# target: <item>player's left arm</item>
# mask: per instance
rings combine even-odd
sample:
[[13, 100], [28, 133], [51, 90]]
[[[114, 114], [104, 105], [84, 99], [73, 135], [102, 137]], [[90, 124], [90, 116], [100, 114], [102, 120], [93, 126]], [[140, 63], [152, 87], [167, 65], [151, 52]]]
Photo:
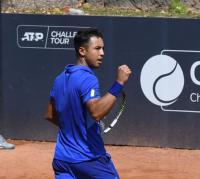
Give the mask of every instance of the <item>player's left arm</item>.
[[110, 94], [111, 93], [106, 93], [104, 96], [99, 99], [93, 99], [89, 100], [86, 104], [87, 105], [87, 109], [88, 109], [92, 117], [97, 121], [98, 121], [104, 118], [111, 110], [116, 101], [116, 97]]
[[53, 99], [50, 99], [49, 104], [48, 102], [47, 110], [45, 115], [45, 119], [49, 121], [55, 125], [58, 126], [58, 119], [55, 106], [55, 103]]
[[[90, 100], [86, 103], [87, 107], [87, 108], [92, 116], [96, 121], [98, 121], [102, 119], [110, 112], [116, 101], [117, 97], [115, 93], [116, 89], [120, 92], [123, 86], [128, 80], [128, 79], [132, 72], [130, 68], [126, 65], [121, 65], [120, 67], [119, 65], [117, 72], [117, 76], [116, 81], [112, 87], [109, 91], [109, 92], [105, 94], [105, 95], [98, 99], [92, 99]], [[114, 88], [114, 92], [113, 90]]]

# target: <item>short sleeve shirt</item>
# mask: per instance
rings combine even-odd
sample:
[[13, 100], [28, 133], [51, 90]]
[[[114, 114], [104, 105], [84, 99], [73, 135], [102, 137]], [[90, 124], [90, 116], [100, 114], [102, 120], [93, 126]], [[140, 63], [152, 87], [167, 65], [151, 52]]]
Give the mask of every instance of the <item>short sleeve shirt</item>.
[[55, 79], [54, 84], [50, 93], [51, 98], [55, 101], [55, 105], [59, 120], [59, 129], [55, 151], [54, 157], [57, 159], [69, 162], [74, 163], [91, 160], [97, 158], [106, 153], [101, 135], [99, 123], [92, 118], [87, 109], [86, 104], [89, 100], [96, 98], [100, 98], [99, 82], [92, 70], [88, 67], [77, 65], [68, 65], [62, 73]]

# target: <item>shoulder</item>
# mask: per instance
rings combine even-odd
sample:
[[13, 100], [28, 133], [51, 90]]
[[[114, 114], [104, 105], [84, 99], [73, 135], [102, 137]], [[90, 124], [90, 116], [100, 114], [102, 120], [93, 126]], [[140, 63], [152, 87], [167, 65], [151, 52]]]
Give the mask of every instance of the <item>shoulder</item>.
[[55, 84], [60, 82], [60, 80], [61, 82], [64, 77], [64, 71], [62, 72], [58, 75], [56, 77], [54, 80], [54, 82]]
[[97, 77], [93, 74], [87, 71], [81, 70], [79, 71], [75, 74], [75, 78], [77, 78], [77, 81], [81, 82], [79, 83], [84, 83], [89, 81], [93, 81], [98, 82], [98, 81]]
[[85, 75], [82, 80], [82, 85], [90, 87], [93, 87], [97, 85], [98, 87], [99, 83], [99, 82], [96, 76], [92, 74], [88, 74], [87, 76]]

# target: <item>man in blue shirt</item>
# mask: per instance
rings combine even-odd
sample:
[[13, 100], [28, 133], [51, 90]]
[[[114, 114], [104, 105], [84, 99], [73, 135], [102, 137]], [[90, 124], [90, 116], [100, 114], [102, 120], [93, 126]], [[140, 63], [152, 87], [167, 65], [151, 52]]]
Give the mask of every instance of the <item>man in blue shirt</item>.
[[63, 72], [59, 75], [56, 78], [50, 93], [50, 101], [48, 105], [48, 109], [46, 115], [46, 119], [58, 126], [59, 128], [53, 163], [53, 167], [56, 179], [118, 179], [119, 176], [112, 162], [110, 155], [106, 152], [101, 135], [99, 121], [105, 117], [109, 113], [113, 106], [125, 83], [128, 79], [131, 71], [127, 65], [118, 66], [117, 77], [114, 83], [105, 95], [101, 97], [99, 91], [99, 85], [98, 80], [92, 70], [94, 68], [98, 68], [102, 63], [104, 52], [104, 48], [103, 35], [96, 29], [90, 28], [78, 32], [74, 39], [74, 44], [77, 57], [77, 64], [66, 66]]

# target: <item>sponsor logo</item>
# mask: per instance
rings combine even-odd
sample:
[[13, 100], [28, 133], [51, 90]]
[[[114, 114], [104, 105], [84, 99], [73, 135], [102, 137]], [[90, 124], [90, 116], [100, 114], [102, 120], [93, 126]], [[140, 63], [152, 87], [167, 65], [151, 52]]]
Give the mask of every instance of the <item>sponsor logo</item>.
[[95, 90], [93, 89], [91, 89], [90, 96], [93, 97], [95, 96]]
[[23, 48], [43, 48], [45, 47], [45, 43], [47, 34], [47, 31], [45, 27], [41, 26], [25, 26], [21, 25], [17, 27], [17, 43], [18, 47]]
[[156, 105], [160, 106], [163, 111], [176, 112], [183, 112], [200, 113], [200, 109], [199, 105], [200, 101], [200, 94], [199, 90], [200, 84], [200, 61], [198, 60], [200, 57], [200, 51], [184, 50], [163, 50], [160, 55], [156, 55], [148, 59], [143, 66], [140, 77], [141, 88], [145, 97], [152, 103]]
[[43, 40], [44, 34], [40, 32], [25, 32], [23, 38], [22, 36], [21, 41], [36, 41], [36, 42], [40, 40]]
[[147, 99], [153, 103], [154, 104], [161, 106], [166, 106], [171, 104], [177, 101], [178, 97], [181, 93], [183, 89], [184, 85], [184, 77], [183, 72], [179, 64], [172, 57], [165, 55], [157, 55], [152, 57], [144, 64], [144, 65], [142, 69], [140, 81], [142, 90]]
[[79, 30], [87, 27], [67, 26], [53, 26], [33, 25], [19, 25], [17, 28], [17, 41], [18, 47], [23, 48], [29, 48], [50, 49], [67, 49], [72, 50], [74, 49], [73, 40], [74, 37]]

